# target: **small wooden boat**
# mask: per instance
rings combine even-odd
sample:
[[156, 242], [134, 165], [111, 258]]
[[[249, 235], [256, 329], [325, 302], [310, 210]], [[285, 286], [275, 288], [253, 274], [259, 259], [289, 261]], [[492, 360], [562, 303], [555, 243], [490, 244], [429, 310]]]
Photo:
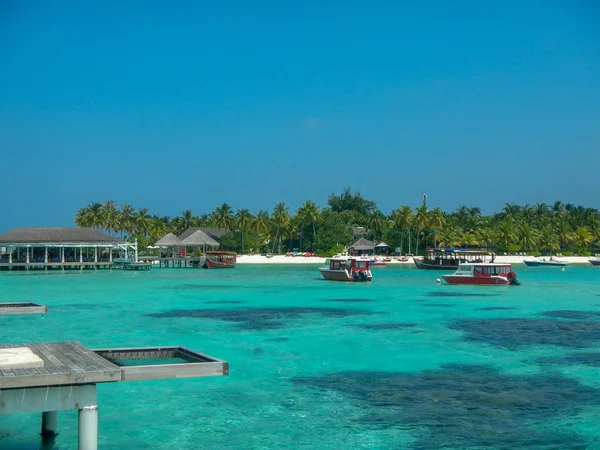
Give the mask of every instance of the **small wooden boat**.
[[522, 261], [528, 266], [536, 267], [539, 266], [555, 266], [562, 267], [567, 265], [567, 263], [563, 261], [551, 257], [549, 258], [540, 258], [526, 259]]
[[207, 251], [206, 254], [207, 259], [202, 268], [212, 269], [233, 268], [236, 266], [236, 258], [237, 254], [234, 252], [220, 251]]
[[337, 281], [362, 282], [372, 281], [372, 275], [370, 269], [370, 262], [368, 259], [343, 256], [327, 259], [324, 264], [319, 270], [323, 277], [327, 280]]
[[462, 263], [453, 274], [443, 275], [445, 282], [449, 284], [470, 285], [519, 285], [520, 283], [515, 272], [513, 272], [511, 264], [487, 263], [480, 263], [476, 264], [468, 263]]
[[370, 266], [373, 267], [386, 267], [387, 265], [387, 263], [383, 261], [373, 260], [375, 261], [370, 261]]

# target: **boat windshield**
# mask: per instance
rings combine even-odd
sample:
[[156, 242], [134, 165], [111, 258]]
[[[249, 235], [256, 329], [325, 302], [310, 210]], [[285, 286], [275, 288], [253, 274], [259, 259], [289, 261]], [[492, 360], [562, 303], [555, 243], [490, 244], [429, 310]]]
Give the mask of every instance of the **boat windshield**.
[[468, 264], [461, 264], [456, 271], [456, 273], [462, 274], [471, 273], [473, 268], [473, 266]]
[[367, 267], [367, 261], [357, 261], [359, 260], [355, 261], [355, 268], [358, 269], [366, 269]]

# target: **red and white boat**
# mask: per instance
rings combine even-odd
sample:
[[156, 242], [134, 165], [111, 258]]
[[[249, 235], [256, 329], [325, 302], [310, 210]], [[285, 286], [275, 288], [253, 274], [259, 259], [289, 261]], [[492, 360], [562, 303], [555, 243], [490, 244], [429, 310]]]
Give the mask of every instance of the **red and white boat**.
[[370, 268], [370, 261], [367, 259], [352, 257], [342, 256], [340, 257], [334, 257], [326, 260], [323, 266], [319, 270], [326, 280], [343, 281], [372, 281], [372, 276]]
[[207, 259], [203, 266], [205, 268], [209, 269], [230, 268], [234, 268], [236, 265], [236, 259], [237, 255], [235, 252], [219, 251], [207, 251], [206, 254]]
[[453, 274], [443, 275], [443, 279], [449, 284], [472, 285], [520, 285], [518, 279], [510, 264], [492, 263], [462, 263]]

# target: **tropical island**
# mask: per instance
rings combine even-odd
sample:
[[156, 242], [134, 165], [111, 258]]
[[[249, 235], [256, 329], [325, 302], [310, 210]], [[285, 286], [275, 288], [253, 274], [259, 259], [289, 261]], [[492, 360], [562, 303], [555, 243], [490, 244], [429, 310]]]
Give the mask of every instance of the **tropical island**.
[[456, 211], [446, 212], [438, 208], [429, 209], [424, 205], [414, 209], [404, 204], [387, 215], [381, 212], [374, 201], [363, 198], [360, 193], [346, 187], [340, 195], [330, 194], [326, 207], [320, 209], [314, 201], [306, 200], [293, 214], [284, 202], [277, 203], [271, 212], [264, 210], [253, 212], [244, 207], [235, 211], [226, 203], [216, 207], [212, 213], [196, 215], [189, 209], [176, 217], [150, 215], [148, 209], [124, 205], [120, 207], [113, 201], [93, 203], [79, 209], [74, 219], [76, 226], [95, 228], [131, 240], [136, 239], [142, 248], [150, 246], [167, 233], [180, 234], [192, 227], [216, 227], [230, 230], [220, 238], [220, 249], [242, 253], [280, 253], [293, 250], [308, 251], [320, 256], [329, 256], [339, 252], [358, 235], [374, 241], [384, 241], [400, 254], [420, 254], [429, 247], [485, 248], [507, 253], [524, 252], [530, 255], [560, 253], [565, 256], [577, 255], [586, 256], [598, 251], [600, 244], [600, 210], [557, 201], [552, 204], [519, 205], [508, 202], [501, 211], [486, 217], [478, 207], [460, 206]]

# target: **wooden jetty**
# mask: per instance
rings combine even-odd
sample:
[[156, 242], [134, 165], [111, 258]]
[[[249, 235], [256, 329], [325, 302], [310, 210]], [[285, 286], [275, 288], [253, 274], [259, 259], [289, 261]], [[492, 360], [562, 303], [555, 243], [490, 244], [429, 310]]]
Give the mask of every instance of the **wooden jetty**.
[[152, 268], [152, 263], [148, 262], [128, 262], [115, 266], [124, 270], [139, 271], [148, 271]]
[[32, 314], [44, 314], [48, 312], [48, 307], [46, 306], [30, 302], [20, 302], [16, 303], [0, 303], [0, 316], [5, 315]]
[[[0, 345], [0, 349], [12, 349], [16, 352], [30, 353], [43, 361], [43, 367], [17, 367], [20, 362], [14, 367], [3, 367], [0, 371], [0, 414], [8, 414], [42, 412], [42, 438], [45, 442], [52, 441], [57, 435], [57, 410], [78, 410], [79, 418], [78, 450], [97, 450], [98, 412], [96, 384], [133, 380], [138, 380], [229, 375], [229, 366], [227, 362], [181, 347], [126, 348], [91, 350], [76, 341], [14, 345], [10, 344]], [[130, 360], [148, 360], [146, 365], [126, 365]], [[164, 364], [164, 358], [176, 360], [173, 364]], [[152, 360], [159, 360], [161, 364], [153, 364]]]
[[202, 268], [206, 260], [206, 256], [194, 257], [168, 257], [146, 256], [139, 256], [138, 259], [140, 261], [155, 264], [162, 268]]

